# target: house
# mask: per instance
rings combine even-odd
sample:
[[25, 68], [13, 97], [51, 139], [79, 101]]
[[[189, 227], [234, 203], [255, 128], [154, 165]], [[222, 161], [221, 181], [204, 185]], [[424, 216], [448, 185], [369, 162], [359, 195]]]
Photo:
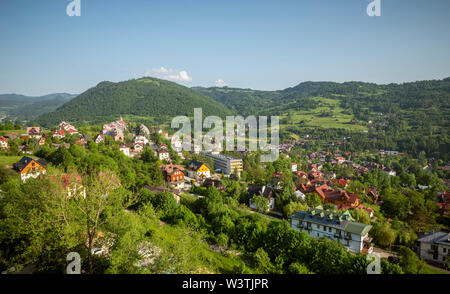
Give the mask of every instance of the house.
[[213, 178], [209, 178], [204, 181], [202, 186], [207, 188], [211, 187], [215, 187], [218, 191], [224, 191], [226, 188], [222, 183], [220, 180], [212, 179]]
[[4, 135], [5, 138], [9, 138], [10, 140], [14, 140], [20, 137], [19, 136], [18, 134], [13, 132], [14, 133], [9, 133]]
[[435, 263], [445, 265], [450, 265], [450, 234], [446, 232], [442, 232], [434, 232], [426, 233], [418, 238], [414, 246], [417, 253], [421, 259]]
[[170, 161], [170, 157], [168, 147], [167, 149], [167, 145], [163, 144], [162, 144], [158, 147], [157, 151], [157, 155], [158, 153], [159, 160], [164, 161], [162, 160]]
[[78, 130], [72, 125], [64, 121], [59, 124], [60, 129], [65, 131], [66, 132], [70, 135], [78, 134]]
[[59, 129], [61, 130], [58, 130], [53, 133], [53, 137], [55, 137], [59, 139], [61, 139], [65, 137], [65, 130], [63, 129]]
[[334, 179], [333, 178], [332, 183], [344, 188], [348, 186], [347, 185], [351, 182], [349, 181], [351, 180], [342, 178], [340, 179]]
[[118, 141], [123, 142], [124, 140], [124, 135], [123, 130], [118, 129], [114, 129], [110, 131], [106, 134], [108, 135], [112, 137], [113, 137], [114, 141]]
[[135, 143], [141, 143], [145, 145], [149, 143], [149, 140], [144, 136], [136, 136], [134, 140]]
[[163, 174], [164, 179], [167, 185], [168, 186], [173, 188], [180, 189], [184, 188], [184, 171], [183, 173], [184, 168], [178, 165], [169, 164], [167, 165], [162, 165], [161, 167]]
[[9, 148], [8, 141], [4, 136], [0, 136], [0, 148], [3, 149], [7, 149]]
[[20, 137], [22, 139], [30, 139], [31, 138], [30, 135], [26, 134], [21, 134]]
[[18, 146], [18, 150], [23, 153], [26, 154], [31, 154], [33, 153], [31, 149], [28, 145], [25, 144], [23, 145]]
[[107, 124], [103, 125], [102, 134], [105, 135], [111, 136], [113, 137], [115, 141], [123, 141], [124, 139], [124, 132], [127, 128], [127, 124], [120, 116], [120, 120]]
[[396, 176], [396, 171], [394, 169], [390, 168], [385, 168], [384, 171], [390, 176]]
[[105, 141], [105, 136], [102, 134], [98, 134], [94, 137], [94, 141], [97, 145], [98, 144]]
[[40, 127], [28, 127], [27, 129], [27, 133], [30, 137], [38, 139], [41, 138], [41, 131]]
[[140, 153], [144, 151], [144, 145], [141, 143], [134, 143], [133, 146], [133, 152], [138, 153]]
[[210, 174], [211, 170], [209, 166], [205, 163], [197, 161], [194, 160], [189, 163], [187, 169], [189, 178], [190, 177], [199, 180], [210, 178]]
[[338, 164], [343, 164], [344, 163], [346, 159], [343, 157], [336, 157], [335, 159]]
[[83, 139], [80, 139], [76, 141], [75, 144], [80, 145], [83, 147], [88, 143]]
[[25, 181], [31, 177], [36, 178], [40, 175], [46, 173], [46, 168], [47, 162], [43, 159], [35, 159], [25, 156], [19, 161], [20, 162], [14, 163], [13, 168], [20, 173], [22, 182], [23, 181]]
[[46, 140], [46, 138], [45, 137], [41, 137], [38, 142], [39, 145], [42, 146], [45, 144]]
[[346, 205], [351, 207], [355, 207], [359, 205], [359, 198], [356, 194], [352, 193], [342, 190], [334, 189], [325, 184], [314, 188], [314, 192], [319, 195], [323, 204], [330, 203], [335, 205], [339, 205], [341, 204]]
[[119, 148], [120, 151], [124, 153], [124, 155], [127, 155], [125, 156], [130, 157], [130, 147], [127, 145], [121, 145]]
[[258, 209], [253, 201], [253, 197], [257, 196], [261, 196], [267, 199], [269, 203], [269, 205], [268, 209], [270, 210], [274, 210], [275, 208], [275, 202], [276, 196], [275, 191], [273, 188], [264, 186], [254, 185], [250, 185], [247, 190], [249, 194], [250, 199], [249, 202], [249, 207], [253, 209]]
[[318, 208], [313, 208], [306, 211], [298, 211], [288, 217], [291, 227], [292, 228], [299, 231], [304, 231], [314, 238], [320, 238], [324, 237], [338, 242], [345, 246], [351, 253], [358, 253], [369, 254], [374, 250], [371, 243], [372, 239], [368, 234], [372, 227], [372, 226], [357, 222], [353, 218], [348, 210], [342, 213], [329, 211]]

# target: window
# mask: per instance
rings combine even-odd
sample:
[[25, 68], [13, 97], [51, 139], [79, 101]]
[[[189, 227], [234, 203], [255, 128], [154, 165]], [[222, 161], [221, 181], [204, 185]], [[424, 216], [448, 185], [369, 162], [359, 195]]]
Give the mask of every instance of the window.
[[332, 232], [332, 228], [330, 226], [329, 228], [329, 232]]
[[443, 248], [443, 252], [446, 253], [447, 249], [446, 251], [446, 248]]
[[323, 226], [323, 230], [326, 231], [326, 226]]

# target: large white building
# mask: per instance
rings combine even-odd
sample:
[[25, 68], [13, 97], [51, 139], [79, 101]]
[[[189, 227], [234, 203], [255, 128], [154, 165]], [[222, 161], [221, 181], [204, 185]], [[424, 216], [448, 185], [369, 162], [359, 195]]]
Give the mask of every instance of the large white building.
[[214, 169], [216, 170], [220, 169], [222, 173], [229, 175], [236, 172], [239, 174], [243, 169], [243, 163], [242, 159], [237, 159], [230, 156], [226, 156], [221, 154], [213, 154], [210, 152], [203, 152], [201, 153], [213, 159], [214, 163]]
[[446, 264], [450, 265], [450, 233], [444, 232], [430, 232], [432, 233], [427, 233], [420, 237], [416, 242], [415, 247], [419, 257], [425, 260], [430, 261], [436, 263], [443, 264], [448, 263]]
[[289, 216], [291, 227], [299, 231], [306, 231], [311, 237], [318, 238], [325, 237], [338, 242], [347, 247], [350, 252], [355, 253], [362, 253], [367, 254], [371, 253], [373, 249], [371, 244], [372, 238], [369, 237], [368, 232], [371, 230], [372, 226], [357, 222], [352, 217], [349, 211], [345, 211], [344, 213], [333, 212], [317, 208], [313, 208], [308, 211], [296, 211], [293, 215]]

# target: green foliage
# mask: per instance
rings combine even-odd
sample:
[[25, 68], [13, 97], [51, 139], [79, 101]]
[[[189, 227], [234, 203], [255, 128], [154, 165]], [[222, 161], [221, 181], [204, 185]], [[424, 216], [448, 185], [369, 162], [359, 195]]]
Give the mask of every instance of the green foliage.
[[177, 203], [172, 193], [168, 192], [159, 192], [161, 193], [157, 193], [152, 199], [151, 202], [156, 211], [161, 217], [162, 218], [167, 218], [172, 216], [177, 208]]
[[320, 196], [314, 193], [308, 193], [305, 195], [306, 203], [307, 203], [309, 207], [316, 207], [322, 205], [322, 204]]
[[394, 243], [396, 239], [396, 232], [391, 228], [391, 224], [389, 222], [385, 222], [383, 223], [377, 223], [375, 224], [370, 232], [371, 236], [373, 236], [374, 242], [379, 245], [383, 247], [388, 247], [394, 244]]
[[285, 217], [291, 216], [294, 212], [299, 211], [306, 211], [309, 209], [308, 205], [300, 202], [290, 202], [289, 204], [284, 207], [283, 212]]
[[267, 211], [269, 208], [269, 203], [268, 199], [262, 196], [258, 195], [257, 195], [252, 198], [252, 200], [253, 202], [256, 207], [257, 211], [262, 213]]

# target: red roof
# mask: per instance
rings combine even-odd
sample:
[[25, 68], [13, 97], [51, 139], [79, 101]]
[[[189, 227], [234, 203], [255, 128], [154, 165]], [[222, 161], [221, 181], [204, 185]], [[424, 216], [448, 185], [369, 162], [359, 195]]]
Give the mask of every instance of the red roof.
[[60, 135], [64, 136], [65, 134], [65, 130], [61, 129], [62, 130], [58, 130], [54, 132], [54, 135]]
[[5, 137], [1, 136], [0, 139], [2, 141], [8, 142], [8, 141]]

